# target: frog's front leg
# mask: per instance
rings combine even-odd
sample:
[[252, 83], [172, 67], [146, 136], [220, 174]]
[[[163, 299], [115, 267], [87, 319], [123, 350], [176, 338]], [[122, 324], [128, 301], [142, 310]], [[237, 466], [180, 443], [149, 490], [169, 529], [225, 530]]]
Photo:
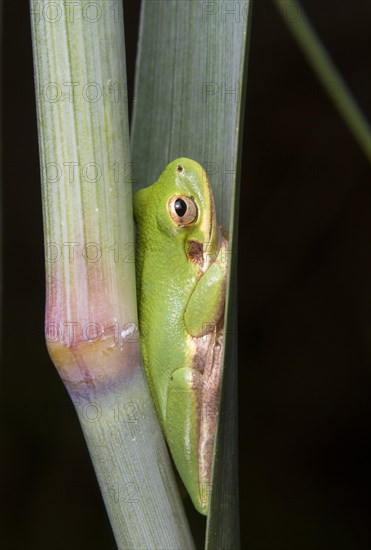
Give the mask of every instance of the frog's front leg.
[[228, 241], [223, 239], [219, 252], [215, 260], [198, 281], [188, 301], [184, 315], [184, 320], [186, 329], [189, 334], [194, 337], [200, 337], [211, 332], [221, 319], [224, 314], [225, 298], [226, 282], [228, 267], [226, 259], [227, 253]]

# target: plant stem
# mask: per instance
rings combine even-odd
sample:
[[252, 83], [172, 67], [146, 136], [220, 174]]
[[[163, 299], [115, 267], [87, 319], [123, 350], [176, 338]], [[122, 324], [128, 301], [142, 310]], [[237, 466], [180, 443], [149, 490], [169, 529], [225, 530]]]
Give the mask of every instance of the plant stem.
[[330, 98], [369, 161], [371, 162], [371, 128], [348, 87], [314, 29], [304, 11], [299, 1], [295, 0], [274, 0], [276, 6], [288, 28], [295, 38]]
[[119, 2], [95, 1], [47, 3], [31, 0], [33, 50], [34, 58], [46, 256], [46, 337], [49, 353], [75, 405], [99, 482], [118, 548], [194, 548], [178, 493], [168, 456], [146, 382], [141, 363], [137, 326], [134, 260], [134, 238], [130, 168], [123, 17]]

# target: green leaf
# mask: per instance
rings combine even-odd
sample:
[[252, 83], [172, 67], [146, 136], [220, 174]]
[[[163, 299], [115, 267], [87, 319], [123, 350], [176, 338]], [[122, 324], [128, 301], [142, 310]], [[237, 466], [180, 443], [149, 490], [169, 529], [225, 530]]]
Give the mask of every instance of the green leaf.
[[[299, 0], [273, 0], [283, 20], [292, 34], [335, 107], [365, 155], [369, 162], [371, 162], [371, 127], [357, 103], [350, 90], [325, 47], [322, 43], [306, 14]], [[335, 3], [333, 9], [335, 10]]]
[[236, 236], [239, 187], [239, 156], [242, 134], [250, 16], [250, 2], [201, 2], [194, 0], [143, 0], [136, 79], [136, 98], [131, 139], [132, 157], [136, 173], [135, 190], [154, 182], [168, 163], [178, 157], [189, 157], [203, 165], [210, 178], [216, 203], [218, 221], [228, 234], [230, 245], [229, 261], [231, 265], [227, 303], [226, 343], [222, 392], [211, 507], [208, 519], [206, 547], [211, 549], [239, 547], [238, 482], [237, 463], [237, 355], [236, 324], [237, 307], [236, 294]]

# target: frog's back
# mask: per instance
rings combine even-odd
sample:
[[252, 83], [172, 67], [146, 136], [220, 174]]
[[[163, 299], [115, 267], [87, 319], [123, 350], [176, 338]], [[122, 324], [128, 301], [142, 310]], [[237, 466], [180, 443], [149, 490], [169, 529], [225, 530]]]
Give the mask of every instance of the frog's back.
[[169, 269], [169, 259], [156, 255], [156, 260], [160, 262], [155, 267], [150, 259], [150, 252], [143, 259], [139, 299], [140, 309], [140, 334], [145, 366], [157, 407], [161, 415], [166, 413], [166, 391], [173, 372], [187, 363], [187, 353], [190, 337], [186, 330], [184, 322], [184, 314], [188, 298], [196, 282], [195, 276], [191, 272], [187, 274], [184, 266], [175, 265]]

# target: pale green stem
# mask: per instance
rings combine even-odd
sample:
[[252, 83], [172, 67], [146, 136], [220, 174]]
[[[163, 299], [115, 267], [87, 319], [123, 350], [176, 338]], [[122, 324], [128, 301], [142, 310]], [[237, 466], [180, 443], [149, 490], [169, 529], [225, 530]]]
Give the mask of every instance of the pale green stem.
[[99, 482], [118, 548], [175, 549], [192, 549], [193, 545], [166, 449], [142, 369], [138, 339], [134, 263], [134, 235], [132, 210], [123, 17], [119, 2], [91, 1], [47, 3], [31, 0], [32, 28], [46, 254], [46, 336], [49, 353], [75, 405]]
[[276, 6], [288, 28], [295, 38], [326, 91], [332, 100], [334, 105], [342, 117], [369, 161], [371, 162], [371, 128], [348, 87], [321, 41], [306, 15], [302, 6], [297, 0], [274, 0]]

